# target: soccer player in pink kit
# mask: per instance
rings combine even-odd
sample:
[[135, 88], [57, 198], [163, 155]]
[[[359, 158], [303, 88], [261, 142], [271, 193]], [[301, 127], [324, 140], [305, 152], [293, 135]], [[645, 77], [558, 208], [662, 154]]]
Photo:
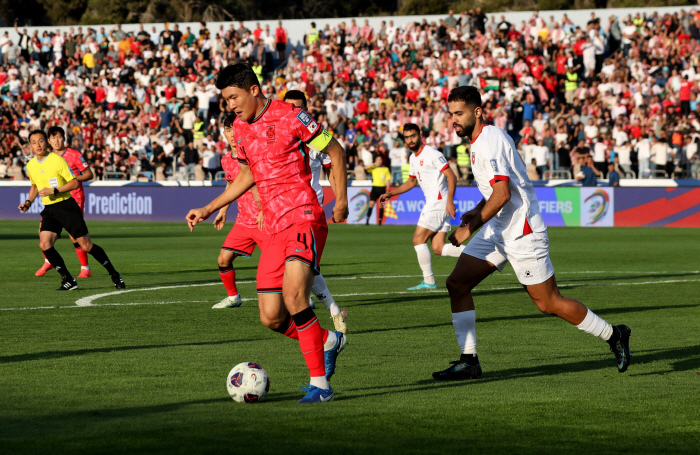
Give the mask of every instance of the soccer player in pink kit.
[[471, 290], [495, 270], [502, 271], [506, 263], [510, 262], [518, 279], [541, 312], [557, 316], [585, 332], [607, 341], [616, 359], [619, 373], [626, 371], [630, 362], [629, 340], [631, 331], [626, 325], [611, 326], [580, 302], [561, 295], [556, 283], [553, 266], [549, 256], [547, 230], [541, 215], [535, 191], [527, 175], [526, 165], [517, 151], [512, 139], [501, 128], [483, 124], [481, 96], [477, 88], [464, 86], [453, 89], [448, 98], [449, 111], [452, 117], [454, 129], [458, 136], [471, 138], [472, 171], [483, 199], [475, 208], [462, 216], [460, 226], [448, 237], [454, 246], [459, 246], [481, 228], [466, 246], [447, 282], [454, 328], [461, 354], [460, 359], [444, 370], [433, 373], [433, 378], [440, 380], [479, 379], [482, 373], [476, 349], [475, 320], [475, 308]]
[[311, 174], [303, 143], [315, 150], [329, 155], [337, 192], [333, 218], [337, 222], [343, 222], [348, 216], [345, 154], [342, 146], [307, 113], [285, 102], [268, 99], [263, 96], [257, 77], [251, 68], [243, 63], [223, 68], [217, 76], [216, 84], [228, 106], [238, 116], [233, 125], [233, 134], [237, 142], [237, 156], [241, 166], [239, 175], [223, 194], [203, 208], [190, 210], [186, 218], [191, 230], [198, 223], [205, 220], [215, 211], [239, 198], [255, 184], [258, 190], [264, 216], [264, 231], [267, 237], [263, 246], [257, 276], [257, 285], [261, 322], [269, 328], [298, 341], [311, 376], [308, 386], [302, 388], [306, 393], [299, 403], [329, 402], [334, 396], [328, 381], [335, 371], [337, 357], [348, 341], [345, 334], [323, 330], [308, 303], [314, 276], [320, 272], [320, 261], [328, 232], [324, 212], [310, 184]]
[[[48, 129], [48, 141], [54, 153], [66, 160], [78, 182], [78, 188], [71, 191], [71, 196], [78, 204], [84, 214], [85, 197], [82, 182], [93, 179], [93, 174], [88, 164], [79, 151], [65, 147], [65, 133], [62, 127], [54, 126]], [[69, 234], [70, 238], [73, 243], [76, 253], [81, 265], [81, 271], [77, 278], [87, 278], [92, 276], [88, 262], [88, 255], [81, 247], [77, 241]], [[45, 262], [42, 266], [35, 274], [37, 276], [42, 276], [49, 270], [54, 268], [45, 256]]]
[[[261, 213], [256, 188], [253, 187], [237, 200], [239, 210], [235, 224], [227, 236], [218, 258], [219, 274], [229, 296], [212, 307], [216, 309], [239, 307], [241, 303], [241, 298], [237, 289], [233, 264], [234, 259], [239, 256], [250, 258], [256, 245], [261, 246], [265, 237], [259, 228], [258, 217]], [[224, 136], [232, 150], [221, 158], [221, 163], [227, 183], [226, 189], [234, 182], [240, 171], [240, 166], [236, 154], [236, 142], [233, 136], [232, 125], [236, 115], [230, 114], [224, 121]], [[224, 226], [229, 204], [220, 209], [213, 224], [220, 231]]]

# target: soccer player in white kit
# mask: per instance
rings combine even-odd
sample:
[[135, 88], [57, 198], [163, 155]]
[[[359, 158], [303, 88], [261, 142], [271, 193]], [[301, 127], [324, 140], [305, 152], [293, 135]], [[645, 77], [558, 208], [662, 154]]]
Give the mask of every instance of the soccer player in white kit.
[[[346, 325], [347, 313], [344, 309], [339, 308], [328, 288], [323, 276], [320, 274], [314, 277], [312, 288], [312, 292], [318, 299], [329, 311], [333, 320], [335, 329], [347, 335], [347, 327]], [[309, 164], [312, 176], [311, 181], [311, 185], [318, 197], [319, 204], [323, 207], [323, 202], [324, 196], [323, 189], [320, 183], [320, 177], [321, 173], [324, 168], [330, 168], [331, 161], [327, 154], [320, 153], [307, 148], [307, 152], [309, 155]], [[288, 90], [285, 95], [283, 101], [293, 104], [300, 109], [307, 110], [307, 106], [306, 97], [304, 93], [298, 90]], [[310, 307], [315, 308], [313, 304]]]
[[411, 290], [438, 289], [432, 269], [432, 256], [426, 241], [431, 240], [432, 251], [437, 255], [460, 257], [463, 247], [457, 247], [445, 242], [446, 235], [451, 229], [450, 219], [456, 217], [456, 208], [453, 201], [456, 188], [456, 177], [450, 168], [443, 154], [436, 149], [422, 143], [420, 129], [416, 124], [408, 123], [403, 126], [404, 142], [412, 154], [409, 159], [410, 171], [408, 180], [395, 189], [383, 194], [378, 201], [383, 205], [392, 197], [404, 193], [419, 185], [423, 191], [426, 199], [413, 238], [414, 247], [423, 276], [423, 281], [415, 287], [407, 288]]
[[482, 373], [476, 349], [475, 320], [475, 307], [471, 292], [482, 280], [497, 270], [502, 271], [507, 261], [511, 263], [517, 277], [541, 312], [555, 315], [588, 333], [606, 340], [616, 358], [618, 371], [625, 372], [630, 362], [629, 340], [631, 331], [626, 325], [612, 326], [579, 302], [561, 295], [557, 286], [551, 261], [549, 257], [547, 232], [533, 187], [527, 176], [526, 167], [511, 138], [500, 128], [483, 124], [480, 92], [474, 87], [457, 87], [451, 91], [448, 100], [449, 111], [452, 117], [454, 129], [458, 136], [471, 138], [472, 173], [484, 198], [474, 209], [462, 215], [460, 227], [448, 237], [454, 246], [458, 246], [488, 222], [468, 243], [447, 282], [451, 305], [453, 324], [461, 355], [460, 359], [444, 370], [433, 373], [433, 378], [440, 380], [479, 379]]

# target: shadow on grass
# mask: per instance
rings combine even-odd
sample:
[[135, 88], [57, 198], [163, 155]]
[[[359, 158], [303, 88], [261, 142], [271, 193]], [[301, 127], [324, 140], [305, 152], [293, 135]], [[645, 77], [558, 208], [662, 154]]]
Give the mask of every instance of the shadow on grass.
[[[532, 367], [516, 368], [490, 372], [487, 369], [481, 379], [471, 380], [442, 382], [431, 379], [424, 379], [408, 384], [404, 384], [366, 388], [353, 388], [344, 390], [348, 392], [377, 391], [373, 393], [358, 393], [350, 396], [336, 395], [338, 400], [348, 400], [399, 393], [478, 385], [493, 382], [524, 378], [539, 377], [606, 369], [613, 375], [618, 374], [615, 370], [615, 361], [611, 354], [609, 358], [551, 365], [540, 365]], [[650, 374], [660, 374], [672, 372], [682, 372], [700, 369], [700, 345], [661, 350], [645, 351], [638, 353], [632, 352], [632, 361], [626, 376], [640, 376], [649, 375], [649, 373], [639, 375], [629, 374], [638, 365], [656, 362], [668, 362], [670, 369], [657, 372]], [[430, 373], [426, 372], [426, 376], [430, 376]]]
[[242, 339], [238, 340], [226, 340], [206, 342], [179, 343], [173, 344], [161, 344], [97, 348], [60, 351], [50, 351], [4, 356], [0, 356], [0, 364], [14, 363], [19, 362], [42, 360], [50, 360], [91, 354], [138, 350], [168, 348], [172, 347], [195, 346], [218, 345], [246, 342], [251, 342], [264, 341], [267, 339]]

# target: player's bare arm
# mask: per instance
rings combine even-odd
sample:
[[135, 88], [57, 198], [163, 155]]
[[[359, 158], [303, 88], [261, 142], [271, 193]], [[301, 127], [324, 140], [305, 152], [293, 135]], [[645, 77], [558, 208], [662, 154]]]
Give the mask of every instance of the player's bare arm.
[[327, 154], [331, 160], [331, 172], [335, 185], [334, 189], [335, 199], [335, 205], [333, 211], [333, 222], [340, 223], [346, 220], [349, 213], [348, 209], [347, 194], [347, 179], [345, 150], [335, 138], [331, 138], [330, 143], [320, 152]]
[[449, 239], [454, 246], [458, 246], [471, 237], [472, 234], [497, 214], [510, 199], [511, 195], [508, 181], [497, 181], [492, 186], [493, 192], [491, 196], [484, 206], [482, 210], [476, 213], [474, 217], [465, 226], [461, 226], [450, 235]]
[[[58, 193], [62, 193], [71, 191], [79, 187], [79, 183], [77, 179], [72, 179], [64, 185], [57, 187]], [[49, 196], [55, 194], [54, 188], [43, 188], [37, 193], [42, 197]]]
[[80, 182], [83, 182], [87, 181], [92, 180], [94, 176], [92, 170], [88, 167], [84, 172], [79, 175], [76, 176], [75, 179]]
[[28, 211], [31, 206], [39, 193], [37, 188], [36, 185], [32, 185], [27, 200], [21, 204], [20, 204], [18, 208], [23, 212], [24, 212]]
[[223, 193], [203, 208], [194, 209], [190, 210], [186, 217], [190, 230], [193, 231], [195, 225], [207, 219], [214, 211], [218, 210], [236, 200], [252, 187], [255, 183], [253, 175], [248, 165], [241, 164], [239, 174], [231, 185], [227, 187]]
[[[213, 223], [217, 230], [222, 230], [225, 224], [227, 216], [227, 211], [231, 204], [228, 204], [220, 209]], [[232, 182], [226, 182], [225, 192], [227, 188], [228, 189]]]
[[416, 177], [409, 177], [409, 179], [398, 187], [393, 190], [388, 191], [384, 194], [379, 197], [379, 203], [383, 206], [385, 205], [387, 200], [394, 196], [402, 194], [416, 187], [418, 183]]
[[456, 208], [454, 204], [454, 197], [456, 190], [456, 183], [457, 179], [453, 171], [448, 167], [441, 173], [447, 178], [448, 188], [448, 196], [446, 206], [446, 210], [449, 215], [454, 219], [456, 216]]

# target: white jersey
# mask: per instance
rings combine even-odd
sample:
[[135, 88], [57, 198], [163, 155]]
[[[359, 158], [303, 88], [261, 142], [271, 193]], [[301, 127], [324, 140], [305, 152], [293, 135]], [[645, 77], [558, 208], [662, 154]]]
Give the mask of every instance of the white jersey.
[[309, 162], [311, 173], [311, 186], [316, 193], [320, 205], [323, 207], [323, 203], [324, 195], [322, 186], [320, 184], [321, 167], [330, 167], [331, 161], [327, 154], [318, 152], [309, 148], [306, 148], [309, 154]]
[[533, 232], [543, 232], [547, 229], [540, 212], [537, 198], [532, 184], [527, 175], [526, 165], [517, 151], [511, 137], [498, 127], [486, 125], [482, 129], [476, 140], [471, 143], [471, 150], [472, 172], [479, 189], [485, 200], [489, 199], [493, 191], [492, 186], [496, 181], [508, 181], [512, 197], [484, 228], [486, 236], [492, 236], [505, 240], [513, 240]]
[[448, 188], [446, 178], [442, 172], [449, 166], [444, 156], [436, 149], [428, 145], [424, 145], [420, 152], [411, 154], [409, 161], [410, 167], [409, 176], [417, 180], [424, 193], [426, 200], [422, 213], [433, 211], [446, 211], [446, 205], [448, 193]]

